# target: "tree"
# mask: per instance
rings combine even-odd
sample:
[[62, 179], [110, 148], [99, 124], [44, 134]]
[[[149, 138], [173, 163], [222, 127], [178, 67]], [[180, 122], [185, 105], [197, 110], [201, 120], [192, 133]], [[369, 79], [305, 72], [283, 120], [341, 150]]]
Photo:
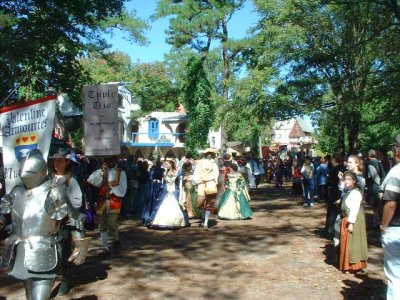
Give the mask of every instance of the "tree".
[[206, 58], [211, 49], [212, 41], [217, 41], [221, 47], [221, 52], [224, 69], [223, 70], [223, 97], [226, 101], [229, 97], [228, 83], [231, 73], [231, 69], [230, 64], [237, 52], [229, 38], [228, 24], [234, 12], [242, 8], [245, 0], [207, 0], [203, 1], [191, 0], [182, 1], [168, 0], [159, 0], [154, 18], [170, 17], [170, 25], [167, 34], [167, 42], [174, 47], [179, 49], [187, 45], [201, 54], [203, 59]]
[[188, 127], [185, 138], [185, 143], [189, 152], [195, 153], [196, 150], [203, 148], [208, 144], [208, 136], [209, 130], [213, 122], [213, 110], [212, 103], [210, 98], [211, 94], [211, 86], [204, 71], [202, 60], [198, 57], [192, 57], [188, 62], [187, 67], [186, 80], [186, 84], [183, 89], [185, 102], [184, 103], [190, 121]]
[[92, 52], [85, 57], [81, 57], [79, 60], [80, 65], [83, 67], [86, 73], [89, 78], [88, 83], [96, 84], [100, 83], [115, 82], [120, 82], [129, 81], [132, 76], [133, 68], [130, 57], [126, 54], [121, 52]]
[[133, 93], [133, 95], [141, 104], [141, 108], [143, 112], [160, 111], [173, 111], [177, 108], [179, 101], [179, 90], [171, 75], [166, 68], [164, 62], [155, 62], [151, 63], [138, 63], [134, 65], [130, 74], [130, 80], [131, 82], [128, 86]]
[[[254, 1], [263, 17], [259, 24], [257, 37], [259, 44], [255, 51], [257, 57], [270, 56], [270, 52], [275, 54], [274, 64], [279, 72], [282, 83], [274, 90], [281, 99], [288, 100], [299, 107], [298, 113], [314, 113], [314, 115], [329, 114], [333, 117], [322, 117], [320, 125], [336, 128], [338, 152], [356, 152], [360, 147], [361, 137], [368, 127], [393, 118], [399, 114], [398, 85], [398, 55], [393, 55], [398, 43], [398, 32], [386, 10], [372, 2], [349, 1], [340, 5], [332, 2], [313, 0], [309, 1], [297, 0], [287, 1]], [[252, 59], [253, 69], [260, 69], [260, 65]], [[379, 111], [384, 112], [385, 118], [380, 118]], [[393, 106], [393, 101], [398, 104]]]
[[81, 85], [87, 80], [84, 71], [77, 58], [94, 49], [103, 50], [108, 46], [100, 34], [115, 28], [126, 30], [135, 42], [144, 42], [143, 31], [148, 25], [131, 14], [124, 11], [124, 0], [109, 0], [55, 1], [32, 0], [26, 1], [5, 0], [0, 2], [0, 50], [2, 57], [0, 64], [0, 98], [4, 99], [9, 96], [12, 91], [18, 91], [9, 98], [14, 101], [35, 97], [45, 94], [50, 88], [54, 91], [68, 93], [76, 104], [80, 105], [80, 96]]
[[79, 61], [88, 75], [92, 84], [111, 82], [117, 82], [126, 83], [127, 88], [132, 92], [132, 96], [141, 106], [141, 110], [135, 113], [135, 116], [141, 116], [153, 111], [173, 111], [177, 108], [179, 101], [179, 90], [171, 75], [167, 70], [164, 62], [142, 63], [138, 62], [134, 64], [128, 55], [120, 52], [108, 52], [104, 53], [94, 52], [89, 55], [85, 58], [81, 58]]

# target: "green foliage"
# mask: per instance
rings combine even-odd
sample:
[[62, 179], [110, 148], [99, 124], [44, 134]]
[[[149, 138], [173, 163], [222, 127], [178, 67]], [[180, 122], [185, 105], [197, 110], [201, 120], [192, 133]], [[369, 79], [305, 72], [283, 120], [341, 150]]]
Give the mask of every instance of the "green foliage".
[[[203, 66], [211, 83], [216, 88], [212, 90], [212, 98], [216, 107], [221, 108], [217, 115], [226, 109], [226, 103], [230, 97], [232, 86], [231, 75], [238, 70], [230, 66], [234, 61], [237, 54], [244, 45], [235, 42], [230, 39], [228, 25], [234, 13], [242, 8], [246, 0], [220, 0], [204, 1], [188, 0], [182, 1], [160, 0], [157, 7], [154, 17], [155, 19], [160, 18], [169, 17], [169, 27], [167, 31], [167, 42], [172, 45], [174, 49], [180, 50], [189, 48], [197, 51], [205, 62]], [[217, 124], [213, 127], [218, 127], [224, 121], [217, 117]], [[211, 50], [215, 47], [215, 51]], [[213, 72], [209, 72], [210, 68]]]
[[[272, 58], [273, 64], [279, 72], [280, 84], [276, 86], [275, 95], [284, 108], [288, 105], [297, 113], [313, 113], [318, 115], [321, 135], [319, 139], [321, 149], [343, 152], [355, 152], [362, 147], [363, 135], [367, 133], [370, 126], [394, 120], [399, 128], [399, 121], [392, 119], [399, 115], [399, 98], [395, 96], [398, 91], [398, 58], [399, 28], [392, 23], [391, 13], [383, 6], [373, 2], [353, 1], [287, 0], [289, 1], [254, 1], [263, 18], [258, 25], [254, 40], [257, 46], [250, 57], [250, 67], [255, 70], [264, 69], [268, 65], [259, 63], [255, 58], [262, 57]], [[385, 139], [380, 139], [379, 143], [384, 143]]]
[[128, 82], [127, 86], [132, 93], [132, 97], [141, 104], [141, 114], [145, 114], [152, 111], [174, 111], [178, 105], [178, 90], [165, 66], [163, 62], [145, 63], [140, 63], [132, 64], [130, 59], [126, 54], [118, 52], [110, 52], [102, 53], [94, 52], [86, 58], [81, 58], [79, 61], [89, 75], [91, 83], [122, 82]]
[[141, 29], [146, 28], [145, 24], [124, 12], [124, 1], [118, 0], [45, 1], [41, 0], [22, 1], [4, 0], [0, 2], [0, 52], [2, 56], [0, 63], [0, 99], [4, 99], [16, 88], [18, 92], [10, 97], [10, 103], [45, 95], [50, 90], [59, 93], [67, 93], [76, 104], [80, 105], [81, 99], [81, 86], [90, 79], [76, 58], [92, 50], [103, 50], [108, 46], [101, 35], [111, 27], [126, 30], [137, 41], [144, 40]]
[[156, 19], [171, 16], [170, 23], [167, 33], [168, 37], [166, 41], [178, 49], [187, 45], [199, 52], [208, 52], [210, 48], [211, 39], [226, 39], [226, 34], [223, 30], [223, 24], [231, 17], [234, 12], [242, 7], [245, 0], [217, 0], [205, 1], [187, 0], [183, 1], [159, 0], [157, 8], [154, 17]]
[[179, 99], [178, 97], [179, 91], [169, 72], [167, 70], [164, 63], [160, 62], [155, 62], [151, 63], [138, 63], [134, 65], [131, 73], [130, 74], [130, 81], [134, 83], [127, 85], [133, 93], [133, 97], [141, 103], [141, 109], [146, 112], [157, 111], [175, 111], [178, 105]]
[[97, 52], [93, 52], [86, 57], [82, 57], [79, 61], [82, 66], [90, 77], [90, 83], [94, 84], [112, 82], [122, 82], [130, 80], [130, 73], [132, 73], [132, 66], [130, 58], [128, 55], [120, 52], [107, 52], [101, 53]]
[[70, 133], [72, 141], [75, 146], [75, 148], [80, 149], [84, 149], [82, 142], [84, 137], [82, 128], [79, 128], [74, 131], [71, 131]]
[[207, 145], [208, 133], [213, 121], [213, 110], [212, 103], [210, 98], [211, 94], [211, 86], [204, 71], [203, 65], [201, 59], [197, 57], [192, 57], [187, 64], [186, 83], [183, 89], [185, 102], [184, 103], [186, 109], [190, 120], [187, 132], [186, 131], [185, 142], [186, 146], [189, 152], [194, 153], [199, 149], [205, 148]]

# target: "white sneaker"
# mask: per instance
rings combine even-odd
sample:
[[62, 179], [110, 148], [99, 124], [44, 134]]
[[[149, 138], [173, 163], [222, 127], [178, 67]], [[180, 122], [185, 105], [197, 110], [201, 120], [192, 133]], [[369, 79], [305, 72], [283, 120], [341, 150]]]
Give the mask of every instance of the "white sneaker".
[[310, 203], [309, 206], [312, 207], [315, 205], [312, 203]]
[[309, 206], [306, 202], [305, 204], [304, 202], [303, 207], [308, 207]]

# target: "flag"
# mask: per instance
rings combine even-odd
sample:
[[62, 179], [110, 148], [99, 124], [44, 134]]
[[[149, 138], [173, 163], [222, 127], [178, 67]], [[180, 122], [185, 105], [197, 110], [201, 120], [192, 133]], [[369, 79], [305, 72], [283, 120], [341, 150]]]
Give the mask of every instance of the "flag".
[[16, 185], [20, 183], [20, 163], [32, 149], [39, 149], [43, 153], [43, 157], [47, 159], [49, 149], [52, 135], [57, 96], [50, 96], [7, 107], [0, 108], [0, 122], [3, 144], [4, 175], [7, 194]]

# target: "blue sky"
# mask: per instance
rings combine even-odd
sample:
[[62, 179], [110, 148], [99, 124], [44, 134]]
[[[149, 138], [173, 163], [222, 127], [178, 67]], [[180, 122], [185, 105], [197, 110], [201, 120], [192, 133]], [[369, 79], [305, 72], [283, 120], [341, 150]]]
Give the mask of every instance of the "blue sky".
[[[164, 54], [168, 53], [171, 47], [165, 42], [166, 36], [165, 31], [168, 27], [169, 23], [166, 18], [153, 22], [149, 19], [155, 10], [157, 0], [132, 0], [126, 3], [128, 11], [135, 10], [137, 15], [141, 18], [148, 21], [151, 28], [146, 34], [147, 37], [150, 43], [148, 46], [140, 46], [127, 41], [120, 32], [115, 32], [112, 38], [108, 38], [108, 41], [112, 46], [111, 50], [116, 51], [121, 51], [128, 54], [133, 62], [139, 61], [145, 63], [156, 61], [162, 61], [164, 57]], [[238, 39], [245, 37], [248, 30], [257, 23], [258, 17], [254, 11], [254, 7], [251, 0], [247, 0], [243, 9], [236, 12], [228, 24], [228, 30], [231, 38]], [[306, 115], [304, 119], [312, 127], [310, 118]]]
[[[143, 62], [162, 61], [165, 54], [169, 52], [170, 46], [165, 42], [166, 36], [165, 31], [168, 27], [169, 23], [166, 18], [152, 22], [147, 19], [154, 13], [157, 0], [132, 0], [126, 3], [128, 11], [135, 10], [139, 17], [150, 22], [151, 30], [145, 34], [151, 43], [147, 46], [141, 46], [131, 43], [124, 39], [122, 34], [120, 32], [116, 32], [108, 41], [112, 46], [111, 50], [115, 51], [117, 50], [128, 54], [131, 58], [132, 62]], [[256, 23], [257, 17], [251, 0], [247, 0], [243, 9], [234, 14], [228, 25], [229, 34], [231, 38], [238, 39], [244, 37], [248, 29]]]

